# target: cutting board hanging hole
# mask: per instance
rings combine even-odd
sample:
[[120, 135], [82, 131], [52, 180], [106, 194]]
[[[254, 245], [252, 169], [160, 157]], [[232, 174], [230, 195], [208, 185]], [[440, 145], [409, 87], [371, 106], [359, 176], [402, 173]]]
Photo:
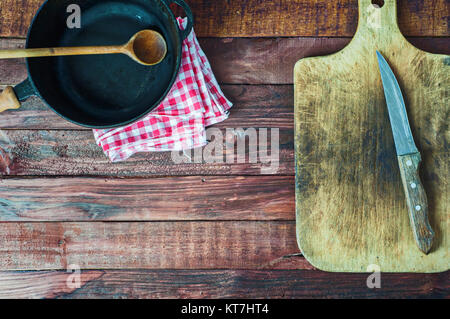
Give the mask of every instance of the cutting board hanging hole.
[[376, 8], [381, 8], [383, 7], [385, 3], [384, 0], [372, 0], [372, 5]]

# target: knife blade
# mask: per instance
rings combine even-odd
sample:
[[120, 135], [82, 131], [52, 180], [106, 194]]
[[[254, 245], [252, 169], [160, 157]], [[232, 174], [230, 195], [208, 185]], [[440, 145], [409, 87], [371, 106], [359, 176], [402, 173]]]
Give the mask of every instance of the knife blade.
[[407, 203], [410, 222], [415, 240], [420, 250], [426, 254], [430, 252], [433, 243], [434, 233], [429, 223], [428, 216], [428, 207], [426, 194], [418, 172], [421, 160], [421, 156], [416, 146], [411, 130], [407, 114], [405, 102], [398, 82], [391, 68], [381, 53], [377, 51], [377, 55], [382, 82], [388, 110], [401, 176], [403, 186]]

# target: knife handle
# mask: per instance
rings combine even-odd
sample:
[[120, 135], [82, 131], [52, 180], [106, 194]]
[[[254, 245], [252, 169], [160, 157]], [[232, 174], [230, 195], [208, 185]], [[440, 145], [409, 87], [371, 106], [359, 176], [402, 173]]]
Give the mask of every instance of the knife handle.
[[428, 216], [428, 207], [426, 194], [419, 175], [418, 171], [421, 160], [421, 156], [420, 153], [398, 156], [399, 167], [407, 203], [409, 214], [411, 227], [412, 227], [415, 240], [420, 250], [426, 254], [428, 254], [431, 249], [434, 236], [434, 233], [429, 223]]

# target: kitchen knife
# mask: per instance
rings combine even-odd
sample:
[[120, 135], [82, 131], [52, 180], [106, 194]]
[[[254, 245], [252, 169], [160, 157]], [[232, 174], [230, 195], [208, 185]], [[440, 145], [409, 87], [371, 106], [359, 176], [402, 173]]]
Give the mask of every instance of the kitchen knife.
[[434, 234], [428, 220], [428, 207], [426, 194], [420, 179], [418, 171], [419, 165], [421, 161], [421, 156], [415, 144], [411, 131], [406, 110], [405, 104], [401, 90], [393, 72], [381, 53], [377, 51], [378, 61], [392, 130], [395, 144], [402, 181], [409, 213], [410, 222], [413, 232], [415, 240], [420, 250], [426, 254], [431, 250]]

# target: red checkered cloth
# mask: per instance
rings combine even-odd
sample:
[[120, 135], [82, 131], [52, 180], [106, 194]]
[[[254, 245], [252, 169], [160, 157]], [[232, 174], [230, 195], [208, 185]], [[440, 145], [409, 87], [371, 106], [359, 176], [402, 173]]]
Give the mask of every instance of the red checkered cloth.
[[[193, 30], [183, 43], [182, 54], [182, 60], [178, 76], [171, 90], [163, 102], [151, 113], [134, 123], [120, 128], [93, 130], [95, 139], [97, 143], [112, 162], [124, 161], [137, 152], [172, 151], [179, 151], [203, 146], [207, 144], [205, 127], [224, 121], [228, 116], [232, 103], [228, 101], [222, 92], [215, 78], [210, 65], [201, 47]], [[187, 19], [177, 18], [178, 24], [182, 30], [186, 27]]]

